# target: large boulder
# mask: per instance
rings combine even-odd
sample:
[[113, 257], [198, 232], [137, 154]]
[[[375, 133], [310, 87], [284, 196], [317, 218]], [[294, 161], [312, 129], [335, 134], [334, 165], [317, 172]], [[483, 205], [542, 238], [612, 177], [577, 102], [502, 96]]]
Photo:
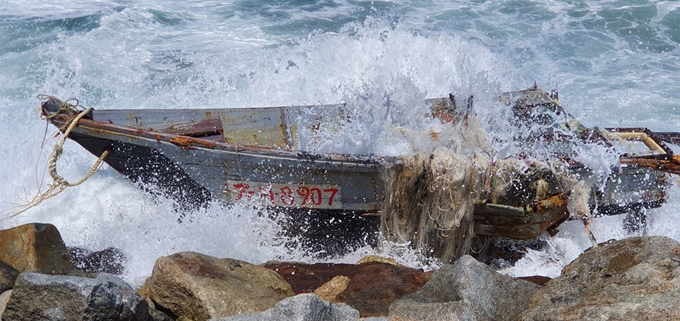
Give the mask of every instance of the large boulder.
[[415, 292], [425, 285], [431, 277], [432, 273], [406, 267], [379, 262], [371, 262], [360, 264], [357, 273], [351, 278], [346, 290], [339, 293], [333, 301], [345, 303], [360, 311], [361, 317], [384, 316], [388, 315], [388, 311], [391, 304], [404, 296]]
[[34, 273], [21, 273], [17, 279], [2, 317], [3, 320], [31, 321], [36, 320], [107, 320], [146, 321], [152, 320], [147, 303], [141, 296], [137, 295], [132, 287], [114, 275], [102, 273], [95, 278], [90, 278], [74, 276], [50, 275]]
[[453, 265], [445, 265], [434, 273], [428, 282], [417, 292], [406, 296], [390, 305], [388, 318], [392, 321], [409, 320], [514, 320], [518, 314], [526, 309], [532, 295], [539, 287], [538, 285], [497, 273], [484, 264], [467, 255], [460, 257]]
[[296, 294], [312, 292], [338, 303], [345, 303], [360, 311], [361, 317], [380, 316], [386, 316], [391, 303], [407, 294], [417, 291], [428, 281], [432, 272], [428, 272], [374, 260], [366, 260], [361, 264], [341, 264], [323, 263], [309, 264], [293, 262], [269, 262], [264, 265], [282, 275], [291, 285]]
[[55, 226], [50, 224], [32, 223], [4, 230], [0, 230], [0, 259], [20, 272], [34, 272], [48, 274], [73, 274], [76, 270], [69, 260], [68, 252], [59, 232]]
[[351, 278], [357, 273], [360, 265], [339, 263], [319, 263], [311, 264], [295, 262], [278, 262], [272, 261], [263, 264], [263, 266], [276, 272], [284, 278], [291, 286], [295, 294], [310, 293], [337, 276], [345, 276]]
[[321, 299], [313, 294], [301, 294], [283, 300], [278, 303], [272, 308], [263, 312], [250, 314], [242, 314], [220, 319], [214, 319], [214, 321], [259, 321], [282, 320], [315, 321], [334, 321], [359, 320], [359, 312], [345, 304], [340, 304], [330, 303]]
[[550, 281], [533, 296], [529, 309], [521, 314], [520, 320], [680, 320], [680, 253], [680, 243], [667, 237], [655, 236], [653, 237], [634, 237], [602, 244], [587, 251], [563, 269], [561, 276]]
[[210, 318], [226, 317], [241, 313], [251, 313], [264, 311], [271, 308], [281, 300], [294, 295], [290, 286], [282, 277], [272, 270], [245, 262], [232, 259], [221, 259], [193, 252], [183, 252], [157, 259], [151, 277], [147, 280], [144, 291], [159, 309], [163, 308], [186, 320], [206, 320]]
[[5, 263], [4, 261], [0, 260], [0, 293], [4, 292], [13, 288], [14, 283], [20, 272], [11, 266]]

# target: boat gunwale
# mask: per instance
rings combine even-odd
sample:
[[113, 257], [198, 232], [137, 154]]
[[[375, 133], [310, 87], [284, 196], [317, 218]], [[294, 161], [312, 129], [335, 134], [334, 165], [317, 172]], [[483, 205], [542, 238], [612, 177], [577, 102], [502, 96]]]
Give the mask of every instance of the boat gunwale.
[[[251, 156], [257, 158], [264, 158], [283, 159], [297, 161], [322, 162], [343, 165], [355, 165], [363, 167], [393, 165], [396, 158], [391, 156], [357, 155], [334, 153], [312, 154], [302, 150], [289, 150], [270, 147], [266, 147], [228, 143], [188, 136], [168, 133], [121, 125], [93, 119], [83, 118], [78, 123], [74, 130], [78, 132], [78, 128], [95, 132], [107, 132], [111, 134], [125, 136], [136, 139], [144, 139], [150, 141], [168, 143], [184, 149], [200, 149], [215, 152], [223, 152], [245, 156]], [[64, 114], [57, 114], [49, 120], [61, 128], [73, 118]], [[88, 133], [79, 133], [86, 135]]]

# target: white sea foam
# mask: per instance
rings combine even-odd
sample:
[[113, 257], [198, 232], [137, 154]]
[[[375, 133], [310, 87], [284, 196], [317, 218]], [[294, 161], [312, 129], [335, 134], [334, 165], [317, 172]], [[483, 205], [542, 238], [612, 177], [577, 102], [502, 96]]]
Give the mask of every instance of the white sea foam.
[[[35, 194], [49, 148], [41, 154], [39, 146], [45, 126], [38, 117], [36, 93], [49, 93], [63, 98], [78, 97], [83, 104], [101, 108], [176, 108], [320, 104], [344, 102], [358, 107], [364, 118], [344, 136], [317, 147], [319, 151], [335, 149], [348, 152], [396, 155], [411, 151], [419, 136], [406, 143], [389, 134], [394, 125], [422, 131], [437, 125], [419, 120], [426, 108], [422, 102], [424, 97], [443, 97], [452, 91], [462, 97], [475, 94], [475, 110], [485, 129], [509, 136], [504, 113], [490, 102], [495, 92], [528, 87], [536, 80], [541, 87], [558, 87], [564, 107], [588, 126], [646, 126], [654, 130], [675, 130], [680, 118], [677, 108], [680, 63], [676, 31], [671, 18], [679, 13], [677, 6], [667, 1], [647, 4], [659, 10], [650, 17], [635, 3], [592, 3], [515, 1], [499, 3], [472, 1], [457, 3], [436, 0], [432, 4], [347, 1], [281, 4], [246, 2], [220, 4], [214, 1], [173, 2], [158, 0], [142, 3], [137, 1], [28, 1], [6, 1], [0, 4], [0, 37], [8, 48], [0, 51], [0, 117], [3, 121], [0, 178], [6, 184], [0, 190], [0, 203], [8, 207]], [[303, 252], [284, 249], [275, 224], [245, 208], [214, 208], [185, 215], [194, 217], [179, 224], [171, 202], [153, 198], [106, 166], [83, 185], [71, 189], [16, 218], [0, 222], [0, 229], [31, 221], [50, 222], [58, 226], [67, 244], [95, 250], [110, 246], [120, 247], [128, 258], [125, 278], [138, 285], [149, 272], [156, 257], [186, 250], [259, 262], [276, 258], [314, 261]], [[549, 249], [530, 253], [507, 273], [521, 275], [540, 274], [553, 275], [590, 245], [579, 222], [567, 222], [558, 235], [548, 240]], [[650, 211], [649, 233], [680, 239], [677, 228], [678, 191], [673, 188], [664, 207]], [[436, 267], [438, 263], [421, 257], [403, 245], [385, 244], [378, 249], [363, 248], [333, 261], [354, 262], [360, 255], [375, 253], [391, 256], [412, 266]], [[59, 163], [60, 172], [70, 179], [83, 176], [96, 158], [70, 141]], [[592, 229], [598, 240], [625, 237], [620, 217], [595, 219]], [[611, 11], [627, 15], [631, 25], [641, 26], [637, 38], [627, 35], [628, 27], [616, 25]], [[587, 159], [593, 168], [605, 169], [612, 159], [592, 148]]]

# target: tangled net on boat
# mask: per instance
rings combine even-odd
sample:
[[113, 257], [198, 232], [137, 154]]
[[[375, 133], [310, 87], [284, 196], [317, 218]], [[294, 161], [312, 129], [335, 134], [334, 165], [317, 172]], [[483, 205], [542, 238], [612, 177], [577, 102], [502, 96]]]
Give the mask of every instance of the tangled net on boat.
[[489, 145], [476, 120], [470, 117], [449, 128], [443, 137], [449, 139], [439, 146], [446, 146], [436, 149], [430, 153], [399, 157], [395, 166], [387, 169], [384, 174], [386, 195], [383, 204], [381, 220], [381, 230], [388, 240], [399, 243], [409, 243], [412, 247], [428, 251], [428, 255], [439, 257], [446, 261], [457, 258], [471, 249], [474, 232], [473, 212], [475, 203], [486, 189], [488, 182], [488, 170], [491, 162]]
[[456, 138], [431, 152], [398, 157], [396, 164], [383, 173], [386, 194], [381, 217], [381, 231], [387, 240], [422, 250], [429, 256], [438, 257], [444, 262], [450, 262], [472, 251], [475, 234], [473, 212], [478, 201], [485, 200], [499, 204], [522, 206], [544, 199], [555, 191], [572, 191], [567, 208], [585, 221], [589, 219], [588, 200], [590, 188], [588, 184], [570, 177], [566, 169], [543, 162], [522, 160], [515, 158], [493, 160], [490, 145], [483, 139], [484, 135], [474, 118], [453, 126], [453, 132], [447, 136]]
[[412, 247], [429, 251], [429, 255], [441, 258], [443, 260], [454, 259], [470, 251], [474, 233], [473, 206], [484, 189], [484, 175], [483, 162], [471, 162], [464, 157], [455, 154], [443, 153], [436, 153], [428, 156], [417, 155], [400, 157], [400, 163], [386, 173], [388, 195], [384, 204], [381, 219], [381, 228], [385, 236], [392, 241], [399, 243], [410, 243]]

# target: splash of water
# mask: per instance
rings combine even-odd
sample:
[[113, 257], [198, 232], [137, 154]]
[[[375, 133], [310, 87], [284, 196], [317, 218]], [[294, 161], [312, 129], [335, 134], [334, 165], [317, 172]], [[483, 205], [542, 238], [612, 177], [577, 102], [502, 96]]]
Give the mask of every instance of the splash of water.
[[[432, 7], [391, 4], [412, 19], [364, 16], [349, 23], [341, 22], [312, 33], [307, 29], [276, 33], [281, 27], [295, 28], [290, 20], [276, 21], [258, 13], [284, 11], [296, 21], [308, 21], [304, 11], [277, 5], [243, 8], [220, 8], [210, 1], [193, 2], [187, 5], [161, 2], [125, 5], [103, 1], [82, 5], [71, 3], [62, 7], [40, 0], [35, 0], [29, 5], [6, 2], [0, 10], [10, 18], [19, 7], [32, 23], [4, 30], [45, 30], [42, 34], [8, 40], [20, 54], [2, 52], [2, 75], [0, 119], [8, 120], [0, 130], [2, 137], [12, 137], [0, 154], [7, 162], [0, 171], [0, 178], [12, 187], [1, 190], [0, 202], [7, 205], [32, 194], [40, 170], [33, 167], [44, 126], [36, 117], [34, 94], [47, 93], [66, 98], [77, 96], [84, 104], [102, 108], [177, 108], [317, 104], [344, 102], [366, 106], [355, 113], [366, 117], [346, 128], [352, 135], [337, 141], [324, 141], [315, 146], [319, 152], [337, 149], [348, 152], [399, 155], [413, 153], [414, 146], [431, 151], [431, 140], [420, 137], [440, 124], [417, 121], [426, 109], [422, 97], [444, 97], [451, 91], [464, 97], [475, 93], [477, 114], [484, 129], [506, 138], [512, 136], [502, 109], [493, 108], [494, 93], [525, 86], [536, 79], [542, 84], [560, 84], [566, 99], [565, 104], [581, 118], [599, 125], [648, 125], [673, 131], [673, 100], [678, 80], [666, 70], [677, 69], [677, 56], [672, 51], [647, 53], [642, 45], [627, 46], [633, 39], [617, 26], [608, 4], [530, 3], [531, 20], [522, 19], [524, 1], [501, 3], [499, 8], [488, 2], [464, 2], [464, 6], [438, 1]], [[157, 256], [187, 249], [259, 262], [277, 256], [305, 260], [305, 252], [291, 252], [266, 243], [278, 233], [275, 226], [249, 209], [227, 209], [216, 207], [206, 212], [185, 213], [195, 219], [179, 224], [170, 201], [150, 197], [106, 167], [80, 189], [70, 191], [15, 220], [0, 223], [2, 229], [30, 221], [52, 222], [60, 228], [68, 244], [94, 249], [117, 246], [129, 256], [127, 279], [139, 279], [150, 272], [150, 265]], [[618, 9], [643, 28], [659, 21], [653, 44], [673, 44], [675, 7], [669, 2]], [[81, 177], [93, 161], [93, 157], [69, 141], [60, 167], [66, 177]], [[559, 260], [568, 261], [589, 243], [580, 241], [579, 225], [567, 224], [555, 240]], [[387, 250], [361, 249], [337, 260], [354, 261], [354, 256], [375, 251], [399, 257], [413, 265], [432, 266], [399, 244], [390, 243]], [[678, 236], [667, 227], [677, 209], [672, 205], [649, 212], [662, 213], [650, 222], [650, 231]], [[363, 3], [342, 1], [338, 11], [324, 10], [331, 17], [352, 16]], [[598, 238], [625, 235], [615, 221], [605, 233], [596, 221], [594, 231]], [[394, 125], [419, 133], [404, 140], [393, 135]], [[644, 14], [648, 6], [664, 8], [650, 17]], [[383, 14], [390, 3], [376, 3], [378, 15]], [[591, 150], [594, 156], [603, 156], [599, 150]]]

